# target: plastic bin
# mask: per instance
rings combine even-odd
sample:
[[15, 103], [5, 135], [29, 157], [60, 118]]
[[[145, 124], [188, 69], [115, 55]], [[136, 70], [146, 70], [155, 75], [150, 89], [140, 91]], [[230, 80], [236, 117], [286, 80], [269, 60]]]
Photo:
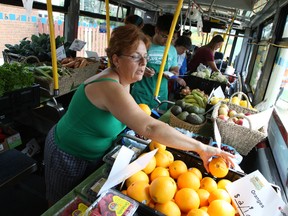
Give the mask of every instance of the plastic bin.
[[33, 86], [20, 89], [10, 92], [5, 93], [1, 98], [0, 96], [0, 105], [1, 103], [0, 110], [0, 115], [11, 113], [25, 109], [30, 108], [34, 108], [40, 105], [40, 85], [38, 84], [34, 84]]

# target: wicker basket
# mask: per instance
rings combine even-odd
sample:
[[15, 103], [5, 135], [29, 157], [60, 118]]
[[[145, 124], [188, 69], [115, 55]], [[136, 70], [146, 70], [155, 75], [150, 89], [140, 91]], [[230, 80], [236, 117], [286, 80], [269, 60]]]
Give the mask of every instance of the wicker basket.
[[[216, 125], [218, 128], [221, 136], [222, 142], [229, 145], [233, 147], [242, 155], [246, 155], [260, 142], [264, 140], [267, 136], [267, 134], [263, 132], [263, 127], [258, 130], [252, 130], [251, 123], [249, 120], [250, 128], [245, 127], [240, 125], [238, 125], [231, 121], [225, 121], [221, 119], [217, 118], [219, 109], [221, 105], [226, 102], [221, 102], [216, 104], [214, 109], [212, 113], [212, 121], [216, 121]], [[257, 111], [247, 108], [242, 107], [231, 103], [226, 103], [230, 109], [234, 110], [238, 113], [246, 113], [248, 112], [252, 114], [258, 113]]]
[[175, 127], [182, 128], [190, 131], [196, 133], [198, 133], [202, 127], [206, 124], [207, 120], [206, 118], [205, 120], [202, 124], [198, 125], [191, 124], [179, 119], [180, 118], [178, 118], [172, 113], [170, 113], [170, 126]]

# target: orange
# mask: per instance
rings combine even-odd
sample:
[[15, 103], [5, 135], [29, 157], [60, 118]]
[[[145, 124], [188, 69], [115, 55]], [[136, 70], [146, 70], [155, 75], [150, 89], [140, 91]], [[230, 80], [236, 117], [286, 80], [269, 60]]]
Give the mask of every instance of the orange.
[[127, 195], [132, 198], [142, 203], [147, 205], [150, 202], [151, 198], [149, 192], [149, 183], [148, 183], [145, 181], [137, 181], [133, 183], [127, 188]]
[[166, 150], [163, 152], [168, 156], [169, 160], [169, 164], [170, 164], [174, 161], [174, 157], [172, 153], [170, 151]]
[[209, 202], [210, 203], [215, 200], [224, 200], [228, 202], [229, 203], [231, 203], [231, 199], [229, 194], [228, 193], [225, 189], [217, 189], [211, 192], [208, 200]]
[[156, 163], [156, 167], [162, 167], [167, 168], [169, 166], [170, 162], [170, 160], [168, 156], [165, 152], [159, 151], [155, 154]]
[[199, 209], [193, 209], [189, 211], [187, 215], [188, 216], [209, 216], [207, 212], [203, 210]]
[[184, 188], [182, 189], [181, 189], [176, 193], [174, 198], [176, 203], [179, 207], [182, 212], [186, 213], [190, 211], [192, 209], [198, 209], [200, 204], [200, 200], [198, 195], [196, 191], [194, 189], [188, 188]]
[[147, 174], [150, 174], [156, 167], [156, 158], [153, 156], [152, 158], [146, 166], [142, 171], [143, 171]]
[[231, 204], [223, 200], [213, 200], [208, 207], [207, 214], [208, 212], [209, 216], [220, 216], [218, 215], [225, 216], [235, 216], [235, 210]]
[[122, 190], [121, 193], [124, 193], [122, 194], [127, 195], [127, 190]]
[[177, 185], [179, 189], [186, 188], [191, 188], [195, 190], [195, 191], [199, 189], [200, 185], [200, 181], [199, 179], [194, 173], [190, 172], [186, 171], [188, 172], [183, 173], [178, 177], [177, 181]]
[[147, 181], [145, 182], [149, 183], [149, 178], [147, 174], [143, 171], [138, 171], [138, 172], [134, 174], [128, 178], [127, 178], [125, 183], [127, 188], [134, 182], [139, 181]]
[[201, 171], [197, 168], [196, 167], [192, 167], [188, 169], [188, 171], [193, 173], [196, 174], [196, 175], [199, 179], [200, 181], [202, 179], [202, 175]]
[[149, 143], [149, 147], [150, 151], [151, 151], [158, 148], [158, 152], [161, 151], [162, 151], [166, 150], [166, 146], [154, 140], [153, 140]]
[[207, 206], [209, 205], [209, 201], [208, 201], [210, 194], [207, 190], [203, 189], [199, 189], [196, 191], [199, 197], [200, 201], [200, 207]]
[[154, 209], [155, 206], [155, 202], [151, 199], [147, 205], [151, 208]]
[[160, 176], [152, 181], [150, 185], [149, 190], [150, 195], [154, 202], [159, 203], [164, 203], [169, 201], [172, 200], [175, 194], [176, 190], [176, 184], [174, 180], [170, 177], [164, 176]]
[[151, 172], [150, 177], [150, 182], [151, 182], [155, 179], [160, 176], [168, 176], [168, 177], [170, 176], [169, 173], [168, 169], [163, 167], [157, 167]]
[[179, 160], [176, 160], [172, 162], [169, 166], [169, 172], [171, 177], [175, 179], [176, 179], [183, 173], [187, 172], [187, 166], [183, 161]]
[[225, 189], [226, 191], [226, 186], [232, 183], [230, 180], [226, 179], [221, 179], [217, 184], [218, 189]]
[[206, 213], [208, 210], [208, 206], [203, 206], [198, 209], [200, 209], [204, 210]]
[[157, 202], [154, 208], [155, 210], [159, 211], [165, 215], [168, 216], [181, 216], [181, 212], [179, 208], [176, 203], [172, 201], [168, 201], [168, 202], [162, 204], [158, 203]]
[[151, 115], [151, 111], [150, 107], [146, 104], [138, 104], [139, 106], [144, 112], [150, 116]]
[[207, 190], [210, 194], [212, 191], [217, 189], [217, 184], [215, 180], [213, 178], [209, 177], [204, 177], [200, 182], [200, 188]]
[[226, 162], [223, 158], [219, 157], [215, 158], [213, 158], [209, 163], [209, 170], [212, 175], [218, 178], [222, 178], [226, 176], [228, 174], [229, 170], [228, 166], [227, 166]]

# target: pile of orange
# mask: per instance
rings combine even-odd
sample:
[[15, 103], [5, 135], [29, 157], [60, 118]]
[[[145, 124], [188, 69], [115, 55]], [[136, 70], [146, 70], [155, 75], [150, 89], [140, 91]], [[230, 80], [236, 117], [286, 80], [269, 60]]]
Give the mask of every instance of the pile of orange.
[[[152, 141], [149, 146], [150, 150], [159, 149], [155, 155], [145, 168], [132, 176], [126, 180], [127, 190], [122, 191], [134, 199], [145, 204], [150, 207], [168, 216], [179, 216], [183, 215], [190, 216], [235, 216], [236, 211], [232, 204], [231, 199], [228, 193], [225, 189], [226, 185], [231, 184], [231, 181], [223, 178], [217, 182], [215, 179], [204, 175], [200, 170], [195, 167], [188, 167], [182, 160], [174, 160], [173, 154], [167, 150], [165, 146], [156, 141]], [[216, 158], [210, 161], [209, 167], [210, 171], [213, 176], [223, 176], [227, 172], [228, 168], [224, 160], [225, 167], [221, 158]]]

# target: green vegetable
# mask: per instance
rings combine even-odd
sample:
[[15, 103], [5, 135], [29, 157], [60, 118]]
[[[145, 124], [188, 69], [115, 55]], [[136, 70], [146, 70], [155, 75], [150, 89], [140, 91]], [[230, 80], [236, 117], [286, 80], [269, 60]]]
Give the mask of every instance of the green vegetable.
[[9, 63], [4, 63], [0, 68], [0, 95], [1, 97], [4, 93], [27, 87], [31, 86], [34, 82], [34, 78], [33, 74], [29, 69], [29, 67], [25, 64], [14, 62], [15, 63], [7, 64]]

